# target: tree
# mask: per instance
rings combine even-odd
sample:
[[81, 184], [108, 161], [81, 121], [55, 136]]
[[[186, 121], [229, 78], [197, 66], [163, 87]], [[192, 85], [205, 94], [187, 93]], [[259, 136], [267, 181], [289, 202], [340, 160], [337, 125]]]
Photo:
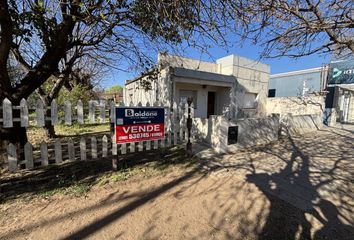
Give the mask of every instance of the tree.
[[[91, 57], [87, 56], [80, 50], [76, 49], [76, 51], [71, 55], [69, 59], [63, 59], [58, 72], [49, 79], [42, 86], [38, 88], [34, 94], [38, 95], [45, 105], [49, 106], [54, 99], [58, 98], [58, 104], [63, 104], [65, 99], [75, 103], [81, 98], [85, 105], [88, 101], [88, 98], [93, 97], [92, 91], [96, 84], [100, 84], [101, 78], [104, 74], [105, 70], [105, 66]], [[49, 119], [45, 121], [44, 129], [45, 129], [48, 137], [52, 138], [56, 136], [54, 127]], [[46, 115], [50, 116], [50, 110], [48, 107]]]
[[239, 33], [243, 39], [250, 39], [255, 43], [263, 45], [264, 49], [262, 53], [262, 57], [280, 57], [284, 56], [293, 57], [300, 57], [313, 54], [331, 54], [343, 57], [354, 54], [354, 1], [350, 0], [266, 0], [262, 1], [254, 0], [229, 0], [229, 7], [233, 9], [235, 17], [239, 18]]
[[[11, 100], [14, 105], [19, 105], [20, 99], [29, 97], [35, 90], [40, 88], [51, 76], [58, 75], [59, 68], [62, 61], [76, 53], [76, 48], [80, 48], [89, 56], [93, 57], [99, 55], [105, 64], [108, 60], [118, 58], [122, 60], [147, 65], [149, 57], [143, 49], [150, 49], [152, 45], [158, 47], [165, 45], [169, 48], [183, 41], [187, 41], [194, 46], [199, 46], [199, 36], [203, 35], [215, 40], [218, 36], [222, 39], [223, 33], [221, 29], [225, 23], [214, 10], [213, 0], [207, 5], [203, 1], [175, 0], [113, 0], [109, 1], [99, 0], [30, 0], [26, 1], [14, 0], [0, 0], [0, 100], [7, 98]], [[19, 123], [15, 123], [13, 128], [5, 129], [0, 126], [1, 140], [24, 144], [27, 139], [25, 129], [20, 127]], [[12, 64], [19, 64], [25, 67], [26, 71], [16, 79], [11, 78], [10, 69]]]
[[106, 93], [122, 93], [123, 89], [124, 88], [120, 85], [114, 85], [110, 87], [105, 90]]

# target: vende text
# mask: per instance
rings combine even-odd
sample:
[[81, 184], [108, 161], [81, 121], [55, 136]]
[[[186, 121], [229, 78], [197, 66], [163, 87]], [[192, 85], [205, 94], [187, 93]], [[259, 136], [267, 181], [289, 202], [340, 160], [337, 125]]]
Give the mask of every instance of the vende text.
[[116, 140], [118, 144], [121, 143], [136, 141], [153, 140], [160, 139], [164, 137], [164, 125], [163, 123], [161, 124], [150, 124], [132, 125], [116, 126]]

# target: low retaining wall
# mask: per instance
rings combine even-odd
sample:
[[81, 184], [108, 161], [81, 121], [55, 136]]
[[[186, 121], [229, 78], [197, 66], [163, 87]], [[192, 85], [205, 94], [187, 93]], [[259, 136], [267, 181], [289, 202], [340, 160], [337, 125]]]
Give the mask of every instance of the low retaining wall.
[[267, 98], [267, 114], [271, 114], [276, 113], [282, 115], [288, 114], [299, 115], [310, 115], [314, 114], [319, 115], [323, 114], [325, 104], [324, 103], [324, 96], [308, 96], [306, 97], [283, 97]]
[[[322, 115], [315, 114], [301, 115], [296, 115], [288, 114], [282, 115], [281, 120], [279, 114], [273, 114], [273, 116], [264, 118], [233, 119], [229, 120], [223, 116], [211, 116], [209, 119], [193, 118], [193, 138], [197, 141], [202, 141], [209, 144], [217, 153], [232, 153], [242, 148], [255, 146], [270, 143], [278, 140], [279, 136], [279, 133], [283, 135], [299, 135], [319, 130], [323, 127], [322, 119]], [[228, 138], [230, 127], [237, 127], [237, 141], [234, 143], [230, 143]]]
[[312, 114], [314, 115], [295, 115], [287, 114], [282, 117], [281, 124], [282, 128], [281, 133], [284, 135], [288, 134], [293, 135], [299, 135], [319, 130], [323, 127], [322, 116], [323, 115]]
[[[279, 117], [277, 116], [262, 118], [253, 118], [234, 120], [229, 120], [223, 116], [212, 116], [208, 119], [194, 119], [194, 137], [199, 140], [209, 143], [216, 152], [220, 153], [235, 152], [241, 148], [259, 145], [269, 143], [278, 140], [279, 124]], [[237, 127], [237, 142], [230, 144], [228, 137], [229, 133], [229, 127]]]

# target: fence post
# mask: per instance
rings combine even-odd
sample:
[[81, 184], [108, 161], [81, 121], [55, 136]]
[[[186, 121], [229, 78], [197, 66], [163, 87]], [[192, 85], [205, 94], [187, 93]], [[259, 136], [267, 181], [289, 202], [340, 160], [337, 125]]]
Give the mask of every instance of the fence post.
[[58, 124], [59, 120], [58, 122], [58, 107], [55, 99], [53, 99], [51, 103], [51, 124], [54, 125]]
[[195, 125], [193, 124], [194, 114], [194, 103], [192, 102], [190, 106], [190, 115], [191, 121], [190, 119], [191, 124], [190, 122], [191, 126], [191, 141], [194, 141], [195, 139]]
[[96, 137], [91, 137], [91, 154], [92, 158], [95, 158], [93, 159], [97, 158], [97, 141]]
[[13, 120], [12, 109], [12, 105], [11, 101], [7, 98], [6, 97], [3, 101], [2, 105], [3, 109], [3, 127], [5, 128], [9, 128], [13, 127]]
[[122, 143], [124, 144], [121, 144], [121, 154], [126, 154], [127, 149], [126, 148], [126, 143]]
[[107, 157], [107, 155], [108, 149], [107, 151], [108, 145], [108, 139], [106, 135], [104, 135], [102, 139], [102, 157]]
[[[113, 136], [115, 131], [114, 127], [115, 125], [115, 103], [116, 102], [112, 101], [110, 103], [110, 130], [111, 136]], [[113, 142], [112, 143], [113, 145]]]
[[105, 123], [105, 106], [106, 102], [104, 100], [100, 100], [99, 106], [100, 112], [100, 121], [101, 123]]
[[115, 156], [117, 155], [117, 147], [115, 134], [111, 137], [112, 145], [112, 155]]
[[176, 101], [175, 103], [174, 101], [173, 105], [172, 120], [173, 118], [172, 124], [173, 122], [173, 144], [176, 145], [177, 145], [178, 141], [177, 130], [177, 111], [178, 109]]
[[75, 159], [75, 152], [74, 143], [72, 139], [69, 139], [68, 144], [68, 155], [69, 161], [74, 161]]
[[135, 142], [130, 142], [130, 147], [129, 145], [130, 149], [129, 147], [130, 151], [131, 152], [135, 152]]
[[48, 164], [48, 150], [47, 143], [46, 143], [43, 141], [40, 145], [41, 158], [42, 164], [43, 166], [47, 166]]
[[43, 127], [45, 124], [44, 104], [41, 99], [38, 99], [36, 107], [36, 111], [37, 125], [39, 127]]
[[77, 119], [78, 123], [83, 124], [84, 124], [84, 117], [83, 104], [81, 100], [78, 100], [77, 105]]
[[32, 169], [34, 167], [33, 156], [33, 148], [31, 144], [32, 143], [27, 142], [24, 146], [24, 152], [26, 163], [26, 168], [28, 169]]
[[8, 163], [9, 167], [8, 168], [10, 172], [13, 172], [17, 170], [17, 150], [15, 145], [11, 143], [10, 143], [7, 148], [8, 159]]
[[54, 146], [55, 148], [55, 162], [58, 164], [62, 162], [62, 150], [61, 143], [60, 139], [56, 139], [55, 142]]
[[167, 109], [166, 120], [167, 124], [166, 128], [167, 132], [167, 147], [170, 147], [171, 145], [171, 110], [169, 106]]
[[71, 125], [72, 123], [72, 111], [71, 106], [72, 106], [70, 101], [65, 101], [64, 106], [64, 114], [65, 124], [67, 125]]
[[179, 109], [178, 113], [179, 117], [179, 127], [178, 125], [179, 131], [179, 138], [182, 143], [184, 139], [183, 131], [184, 121], [183, 107], [183, 103], [181, 102], [179, 105]]
[[21, 127], [27, 127], [29, 126], [28, 109], [28, 105], [26, 100], [24, 99], [23, 98], [20, 102], [20, 113], [21, 123]]
[[86, 153], [86, 141], [84, 137], [81, 137], [80, 140], [80, 157], [81, 161], [85, 161], [87, 160]]
[[191, 130], [192, 126], [191, 111], [192, 99], [188, 98], [188, 102], [187, 111], [188, 116], [187, 119], [187, 133], [188, 135], [186, 149], [188, 154], [191, 155], [192, 155], [192, 144], [190, 140], [191, 138]]
[[93, 100], [90, 100], [88, 104], [89, 104], [89, 121], [91, 124], [95, 123], [95, 105]]

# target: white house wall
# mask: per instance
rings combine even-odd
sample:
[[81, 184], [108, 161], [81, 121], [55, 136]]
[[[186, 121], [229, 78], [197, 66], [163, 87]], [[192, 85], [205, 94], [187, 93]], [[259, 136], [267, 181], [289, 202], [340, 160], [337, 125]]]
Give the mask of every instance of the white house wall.
[[207, 118], [207, 110], [208, 92], [216, 92], [215, 107], [215, 114], [221, 115], [227, 111], [229, 107], [230, 101], [230, 92], [231, 88], [224, 87], [208, 86], [203, 87], [203, 85], [178, 82], [175, 84], [176, 88], [175, 93], [174, 100], [178, 105], [180, 101], [180, 90], [197, 91], [197, 102], [194, 114], [199, 118]]
[[145, 77], [126, 83], [124, 93], [124, 101], [128, 104], [132, 102], [136, 106], [140, 101], [144, 106], [148, 101], [152, 105], [154, 102], [159, 101], [164, 105], [169, 103], [171, 98], [171, 93], [172, 89], [170, 80], [169, 69], [162, 69], [159, 74], [157, 80], [151, 81], [151, 89], [147, 90], [142, 87], [142, 81], [148, 79]]
[[[231, 102], [232, 110], [231, 108], [232, 116], [237, 118], [258, 117], [264, 117], [266, 114], [266, 102], [268, 90], [269, 77], [270, 69], [269, 65], [264, 64], [256, 61], [233, 55], [231, 55], [217, 60], [217, 62], [220, 66], [220, 74], [228, 74], [232, 75], [236, 77], [237, 81], [233, 90], [234, 97], [232, 97]], [[255, 109], [245, 109], [243, 108], [245, 96], [246, 93], [257, 93], [257, 103]]]

